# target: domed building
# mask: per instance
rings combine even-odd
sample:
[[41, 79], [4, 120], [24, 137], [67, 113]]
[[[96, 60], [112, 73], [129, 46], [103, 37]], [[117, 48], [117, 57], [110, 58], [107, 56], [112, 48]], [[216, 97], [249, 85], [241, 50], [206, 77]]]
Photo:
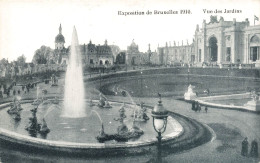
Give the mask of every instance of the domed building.
[[[107, 43], [107, 39], [104, 44], [105, 45], [98, 45], [92, 44], [91, 40], [88, 45], [79, 45], [79, 51], [81, 54], [82, 64], [85, 66], [90, 66], [94, 67], [103, 65], [104, 66], [109, 66], [113, 65], [114, 59], [112, 51], [112, 48]], [[67, 48], [64, 47], [65, 42], [65, 38], [62, 34], [62, 30], [61, 23], [59, 29], [59, 33], [55, 38], [55, 47], [54, 52], [58, 59], [58, 63], [63, 65], [67, 65], [69, 62], [70, 46]]]
[[67, 64], [68, 62], [69, 57], [68, 52], [68, 48], [65, 48], [64, 43], [65, 45], [65, 38], [62, 34], [62, 28], [60, 23], [59, 29], [59, 33], [55, 38], [55, 47], [54, 52], [57, 63], [62, 64]]
[[127, 64], [130, 65], [139, 65], [141, 62], [141, 54], [140, 54], [138, 45], [133, 41], [135, 40], [133, 40], [130, 46], [127, 47], [126, 58]]
[[65, 39], [63, 35], [62, 34], [62, 30], [61, 23], [59, 29], [59, 33], [55, 38], [55, 49], [56, 49], [60, 50], [64, 48]]

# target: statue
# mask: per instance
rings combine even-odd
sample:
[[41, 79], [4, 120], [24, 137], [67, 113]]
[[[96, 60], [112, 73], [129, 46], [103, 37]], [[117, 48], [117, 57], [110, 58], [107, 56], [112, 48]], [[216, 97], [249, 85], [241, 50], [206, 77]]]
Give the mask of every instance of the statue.
[[150, 119], [145, 112], [146, 110], [147, 109], [143, 106], [144, 104], [142, 101], [140, 104], [140, 107], [138, 107], [135, 109], [134, 110], [133, 114], [130, 116], [134, 117], [134, 120], [137, 121], [146, 121]]
[[55, 99], [51, 102], [54, 104], [59, 104], [59, 101], [55, 95]]
[[113, 135], [109, 135], [104, 132], [104, 128], [103, 123], [101, 125], [101, 129], [98, 136], [95, 138], [101, 143], [103, 143], [105, 141], [111, 140], [115, 137]]
[[144, 133], [143, 130], [142, 130], [134, 123], [137, 121], [133, 121], [133, 124], [131, 129], [129, 130], [132, 134], [133, 135], [142, 135]]
[[252, 90], [250, 93], [251, 97], [254, 101], [258, 101], [259, 99], [259, 97], [255, 90]]
[[188, 93], [192, 93], [193, 91], [194, 86], [192, 86], [191, 83], [188, 87]]
[[210, 18], [210, 23], [218, 23], [217, 18], [217, 16], [215, 16], [211, 15]]
[[124, 122], [125, 117], [126, 119], [125, 110], [125, 103], [120, 107], [119, 112], [119, 117], [113, 119], [116, 121], [119, 121], [120, 123], [120, 124], [117, 128], [117, 132], [116, 134], [112, 134], [110, 135], [105, 133], [104, 130], [104, 126], [102, 122], [101, 127], [101, 129], [98, 136], [95, 138], [101, 143], [103, 143], [105, 141], [111, 140], [115, 140], [119, 142], [125, 142], [129, 140], [129, 139], [136, 138], [140, 137], [143, 133], [143, 129], [142, 131], [135, 123], [135, 121], [133, 121], [133, 124], [131, 129], [129, 130], [127, 126]]
[[25, 129], [27, 130], [32, 137], [36, 137], [37, 136], [37, 132], [40, 130], [41, 126], [42, 125], [38, 124], [36, 114], [37, 110], [36, 106], [35, 108], [31, 110], [32, 114], [32, 117], [29, 118], [29, 122]]
[[127, 134], [128, 132], [128, 128], [124, 123], [121, 118], [120, 121], [121, 125], [119, 127], [118, 125], [117, 131], [118, 135], [122, 136]]
[[123, 123], [123, 121], [126, 117], [125, 113], [125, 109], [124, 106], [125, 108], [125, 103], [122, 103], [124, 104], [120, 107], [119, 112], [119, 118], [114, 118], [115, 121], [121, 121], [119, 122]]
[[260, 111], [260, 103], [259, 96], [254, 89], [252, 92], [251, 90], [251, 96], [252, 100], [249, 101], [245, 104], [244, 105], [247, 109], [255, 111]]
[[104, 108], [111, 108], [112, 106], [111, 107], [109, 103], [106, 99], [105, 104], [103, 107]]
[[193, 92], [193, 88], [196, 88], [190, 84], [188, 87], [188, 90], [187, 91], [184, 95], [184, 99], [187, 100], [192, 100], [196, 98], [197, 97], [196, 93]]
[[205, 93], [206, 93], [208, 97], [210, 94], [210, 90], [209, 89], [205, 89], [204, 92]]
[[101, 129], [99, 133], [100, 136], [105, 136], [104, 127], [102, 122], [101, 127]]
[[53, 74], [52, 73], [51, 82], [52, 83], [51, 86], [58, 86], [58, 83], [57, 85], [58, 81], [57, 77]]
[[259, 99], [259, 98], [258, 94], [254, 93], [253, 98], [254, 101], [258, 101]]
[[35, 99], [32, 104], [33, 105], [38, 105], [43, 101], [40, 99]]
[[103, 107], [105, 106], [105, 101], [107, 100], [105, 96], [101, 93], [99, 95], [100, 99], [99, 100], [98, 106]]
[[92, 98], [89, 103], [90, 108], [91, 107], [96, 105], [94, 104]]
[[220, 17], [220, 21], [224, 21], [224, 19], [221, 15]]
[[36, 114], [38, 107], [38, 105], [36, 106], [32, 109], [30, 111], [33, 113], [31, 114]]
[[43, 120], [43, 122], [40, 128], [39, 133], [44, 134], [46, 134], [50, 132], [50, 130], [47, 126], [47, 124], [44, 118], [43, 118], [42, 122]]
[[19, 113], [18, 111], [15, 115], [14, 120], [16, 121], [20, 121], [21, 119], [20, 111]]
[[18, 97], [14, 97], [13, 102], [12, 104], [11, 102], [11, 107], [7, 110], [8, 114], [20, 114], [20, 111], [23, 110], [21, 106], [20, 101], [16, 98]]

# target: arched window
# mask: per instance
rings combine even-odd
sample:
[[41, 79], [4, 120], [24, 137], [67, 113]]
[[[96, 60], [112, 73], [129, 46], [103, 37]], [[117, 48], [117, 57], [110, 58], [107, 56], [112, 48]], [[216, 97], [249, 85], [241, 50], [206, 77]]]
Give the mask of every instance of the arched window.
[[254, 35], [250, 40], [250, 59], [251, 61], [255, 61], [260, 59], [260, 54], [259, 49], [260, 51], [259, 42], [260, 44], [259, 37], [256, 35]]
[[218, 50], [217, 41], [216, 37], [211, 37], [209, 40], [209, 52], [210, 56], [208, 57], [210, 57], [210, 61], [214, 62], [218, 60]]
[[250, 39], [251, 44], [252, 43], [258, 43], [259, 41], [259, 37], [255, 35]]

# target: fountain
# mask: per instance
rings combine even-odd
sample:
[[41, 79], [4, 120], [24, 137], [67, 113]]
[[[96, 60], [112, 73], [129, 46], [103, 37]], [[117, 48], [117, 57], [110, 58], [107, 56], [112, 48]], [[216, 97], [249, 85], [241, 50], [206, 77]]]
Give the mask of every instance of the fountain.
[[40, 131], [41, 126], [42, 125], [38, 123], [36, 114], [37, 112], [38, 106], [35, 106], [32, 110], [31, 108], [32, 117], [29, 118], [29, 122], [25, 128], [29, 133], [31, 135], [29, 136], [36, 137], [38, 132]]
[[19, 101], [18, 98], [15, 96], [13, 100], [13, 103], [11, 103], [11, 107], [7, 110], [8, 114], [11, 114], [9, 115], [13, 114], [17, 115], [20, 114], [21, 110], [23, 110], [20, 103], [20, 99]]
[[145, 122], [150, 119], [147, 115], [146, 112], [146, 107], [145, 109], [144, 104], [142, 101], [140, 104], [140, 107], [136, 105], [136, 106], [134, 110], [132, 115], [130, 115], [134, 118], [134, 122], [135, 121]]
[[100, 99], [99, 100], [98, 106], [102, 108], [111, 108], [111, 107], [106, 97], [101, 93], [99, 95]]
[[40, 90], [39, 92], [39, 86], [37, 86], [36, 93], [37, 97], [32, 104], [33, 105], [40, 105], [38, 104], [42, 103], [43, 99], [41, 99], [39, 98], [39, 94]]
[[[9, 104], [4, 106], [0, 113], [1, 118], [0, 121], [0, 137], [7, 132], [7, 141], [15, 139], [18, 144], [22, 144], [29, 147], [34, 147], [41, 150], [50, 149], [58, 151], [67, 151], [75, 153], [104, 154], [110, 153], [112, 155], [118, 151], [127, 153], [130, 146], [129, 151], [133, 148], [139, 150], [135, 153], [143, 152], [139, 147], [147, 150], [146, 146], [152, 145], [156, 140], [156, 136], [153, 128], [152, 121], [148, 121], [151, 115], [149, 106], [144, 106], [142, 102], [139, 107], [130, 95], [128, 91], [117, 87], [116, 91], [122, 93], [123, 96], [128, 96], [132, 102], [128, 103], [118, 102], [118, 100], [110, 101], [100, 92], [94, 95], [100, 99], [94, 99], [92, 95], [90, 100], [84, 99], [84, 87], [81, 60], [76, 29], [74, 27], [72, 36], [71, 51], [70, 58], [68, 63], [65, 77], [64, 96], [63, 100], [60, 99], [63, 94], [56, 94], [52, 97], [54, 89], [58, 90], [62, 88], [62, 83], [51, 88], [50, 94], [47, 94], [47, 88], [41, 92], [44, 88], [37, 87], [37, 100], [24, 99], [21, 104], [17, 103], [18, 108], [23, 108], [22, 113], [17, 114], [15, 118], [12, 116], [6, 116]], [[182, 126], [173, 118], [169, 117], [169, 123], [165, 135], [168, 141], [181, 135], [183, 130]], [[13, 122], [20, 125], [13, 126], [8, 123]], [[92, 116], [92, 113], [96, 113], [98, 116]], [[126, 143], [117, 143], [119, 142], [128, 142]], [[54, 76], [53, 83], [55, 84]], [[2, 132], [1, 128], [5, 129]]]
[[131, 101], [132, 104], [134, 105], [133, 112], [131, 116], [134, 117], [134, 121], [140, 121], [144, 122], [148, 120], [149, 120], [149, 118], [145, 112], [146, 112], [146, 107], [145, 109], [144, 104], [145, 103], [141, 102], [139, 107], [134, 101], [132, 97], [128, 91], [124, 89], [120, 89], [118, 86], [115, 90], [115, 87], [114, 90], [119, 91], [120, 91], [123, 96], [125, 97], [129, 97]]
[[44, 134], [42, 135], [49, 133], [50, 131], [50, 129], [48, 127], [46, 122], [44, 118], [43, 117], [42, 122], [43, 122], [40, 128], [39, 133]]
[[74, 26], [72, 37], [71, 48], [69, 61], [66, 73], [65, 80], [65, 85], [64, 104], [64, 108], [62, 116], [67, 117], [73, 118], [77, 118], [86, 116], [85, 110], [84, 93], [83, 77], [81, 61], [81, 56], [79, 48], [77, 32], [75, 27]]

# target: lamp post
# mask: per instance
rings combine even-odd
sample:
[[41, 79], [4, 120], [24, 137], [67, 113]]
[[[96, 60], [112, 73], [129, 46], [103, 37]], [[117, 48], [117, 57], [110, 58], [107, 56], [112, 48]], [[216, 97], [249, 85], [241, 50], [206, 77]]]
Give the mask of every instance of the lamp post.
[[188, 67], [188, 86], [190, 83], [190, 67]]
[[99, 89], [101, 90], [101, 69], [99, 69], [99, 75], [100, 73], [99, 77], [100, 81], [99, 83], [100, 87]]
[[228, 67], [228, 89], [229, 87], [229, 78], [230, 74], [229, 73], [230, 69]]
[[161, 163], [162, 162], [161, 153], [161, 142], [162, 138], [161, 134], [165, 132], [167, 124], [168, 111], [163, 107], [161, 99], [161, 94], [158, 93], [159, 97], [159, 100], [157, 105], [155, 105], [154, 109], [152, 111], [153, 123], [154, 130], [158, 133], [157, 140], [158, 138], [158, 149], [157, 158], [157, 162]]
[[141, 72], [141, 97], [143, 94], [143, 83], [142, 74], [143, 72], [141, 70], [140, 74]]

